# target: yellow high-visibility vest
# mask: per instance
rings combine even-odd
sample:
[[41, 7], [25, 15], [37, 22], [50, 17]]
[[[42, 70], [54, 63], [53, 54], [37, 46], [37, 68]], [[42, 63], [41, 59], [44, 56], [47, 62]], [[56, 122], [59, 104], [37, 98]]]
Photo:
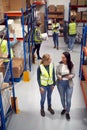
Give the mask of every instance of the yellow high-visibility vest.
[[[8, 55], [7, 40], [3, 40], [1, 45], [0, 46], [2, 54], [7, 54]], [[10, 48], [11, 54], [11, 58], [13, 58], [14, 57], [12, 48]], [[4, 62], [8, 62], [10, 60], [7, 59], [5, 60], [4, 61]], [[1, 43], [1, 38], [0, 41]]]
[[76, 23], [74, 22], [72, 23], [70, 23], [69, 26], [69, 35], [73, 35], [76, 34]]
[[[59, 23], [54, 24], [53, 22], [52, 27], [53, 34], [55, 31], [55, 33], [59, 33], [59, 28], [58, 30], [59, 26]], [[58, 28], [57, 29], [57, 27], [58, 27]], [[55, 28], [56, 28], [56, 29], [55, 30]]]
[[[41, 40], [40, 39], [42, 38], [40, 29], [36, 28], [35, 27], [34, 39], [34, 41], [39, 43], [43, 41]], [[37, 30], [40, 34], [40, 38], [39, 40], [36, 34]]]
[[53, 72], [53, 65], [52, 62], [49, 66], [49, 74], [43, 64], [40, 65], [41, 74], [40, 77], [41, 85], [45, 86], [50, 85], [54, 84], [53, 83], [53, 74], [52, 76]]

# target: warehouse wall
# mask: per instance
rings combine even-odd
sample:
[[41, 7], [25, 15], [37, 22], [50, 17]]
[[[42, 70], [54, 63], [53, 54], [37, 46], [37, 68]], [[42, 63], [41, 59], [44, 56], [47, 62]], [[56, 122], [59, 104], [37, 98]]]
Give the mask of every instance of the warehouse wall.
[[47, 0], [48, 5], [54, 4], [55, 5], [64, 5], [65, 7], [65, 20], [68, 20], [68, 14], [69, 10], [68, 12], [69, 8], [69, 4], [70, 0]]

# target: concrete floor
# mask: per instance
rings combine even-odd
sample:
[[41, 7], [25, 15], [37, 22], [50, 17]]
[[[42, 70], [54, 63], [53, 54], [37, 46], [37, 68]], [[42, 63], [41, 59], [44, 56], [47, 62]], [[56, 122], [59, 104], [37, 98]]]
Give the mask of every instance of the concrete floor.
[[[79, 72], [79, 68], [80, 50], [80, 45], [76, 44], [75, 43], [74, 50], [71, 54], [72, 60], [75, 66], [75, 71], [74, 86], [74, 90], [72, 100], [71, 113], [70, 111], [71, 116], [71, 120], [69, 121], [66, 120], [65, 116], [63, 116], [61, 117], [60, 113], [62, 109], [62, 108], [58, 91], [57, 90], [56, 85], [53, 92], [52, 99], [52, 106], [55, 111], [55, 115], [51, 115], [47, 110], [47, 102], [45, 102], [45, 109], [46, 115], [45, 117], [41, 117], [40, 112], [40, 97], [39, 88], [37, 83], [36, 76], [37, 68], [40, 62], [38, 60], [35, 62], [37, 63], [32, 66], [32, 70], [30, 75], [31, 79], [30, 82], [26, 82], [22, 81], [16, 84], [15, 87], [15, 91], [17, 98], [18, 96], [18, 100], [20, 111], [20, 113], [18, 114], [13, 114], [7, 128], [7, 130], [48, 130], [66, 130], [64, 129], [71, 130], [87, 130], [87, 109], [86, 109], [83, 97], [82, 92], [80, 85], [79, 76], [78, 78]], [[53, 43], [52, 38], [49, 38], [49, 40], [43, 42], [41, 48], [41, 57], [44, 53], [48, 53], [51, 55], [53, 63], [54, 63], [55, 67], [55, 70], [57, 64], [61, 59], [61, 55], [63, 51], [67, 50], [67, 45], [64, 43], [63, 38], [60, 38], [59, 41], [59, 50], [54, 49], [53, 47]]]

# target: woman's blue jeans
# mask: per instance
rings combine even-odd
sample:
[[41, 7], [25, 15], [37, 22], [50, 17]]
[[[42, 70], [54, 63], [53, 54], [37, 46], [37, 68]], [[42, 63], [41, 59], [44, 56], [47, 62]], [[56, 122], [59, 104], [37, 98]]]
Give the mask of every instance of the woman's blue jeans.
[[41, 102], [40, 100], [41, 109], [44, 109], [44, 105], [46, 97], [46, 92], [47, 94], [47, 99], [48, 107], [51, 107], [51, 99], [52, 91], [52, 87], [50, 86], [46, 86], [41, 88], [45, 89], [44, 90], [44, 92], [45, 93], [41, 94]]
[[66, 112], [70, 112], [71, 102], [72, 95], [73, 91], [73, 87], [70, 87], [69, 85], [69, 81], [67, 80], [62, 80], [58, 82], [57, 85], [57, 86], [60, 96], [63, 109], [66, 109]]

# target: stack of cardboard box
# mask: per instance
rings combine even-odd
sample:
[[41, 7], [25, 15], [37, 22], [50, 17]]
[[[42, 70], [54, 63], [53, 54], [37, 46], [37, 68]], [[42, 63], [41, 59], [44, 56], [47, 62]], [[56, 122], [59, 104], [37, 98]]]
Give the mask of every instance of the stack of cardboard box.
[[71, 5], [77, 5], [77, 0], [70, 0]]
[[76, 20], [80, 20], [79, 21], [81, 20], [81, 15], [82, 17], [81, 12], [77, 12], [76, 15]]
[[3, 19], [4, 15], [3, 14], [3, 10], [2, 1], [0, 0], [0, 19]]
[[83, 6], [87, 5], [87, 0], [70, 0], [71, 5], [78, 5]]
[[49, 5], [48, 8], [48, 12], [55, 12], [56, 10], [56, 9], [55, 5]]
[[82, 20], [83, 20], [87, 21], [87, 12], [83, 11], [85, 12], [82, 12]]
[[85, 0], [78, 0], [78, 5], [85, 6]]
[[[20, 78], [21, 74], [22, 75], [24, 68], [24, 62], [23, 58], [13, 58], [12, 63], [12, 69], [14, 78]], [[5, 68], [3, 62], [0, 66], [0, 72], [4, 73], [3, 74], [4, 76], [5, 72]]]
[[21, 10], [21, 8], [27, 9], [26, 8], [26, 0], [9, 0], [10, 2], [9, 3], [10, 7], [10, 11], [14, 11]]
[[64, 5], [57, 5], [56, 8], [56, 12], [64, 12]]
[[22, 75], [24, 68], [24, 62], [23, 58], [14, 58], [12, 62], [13, 66], [13, 74], [14, 78], [20, 78], [21, 74]]

